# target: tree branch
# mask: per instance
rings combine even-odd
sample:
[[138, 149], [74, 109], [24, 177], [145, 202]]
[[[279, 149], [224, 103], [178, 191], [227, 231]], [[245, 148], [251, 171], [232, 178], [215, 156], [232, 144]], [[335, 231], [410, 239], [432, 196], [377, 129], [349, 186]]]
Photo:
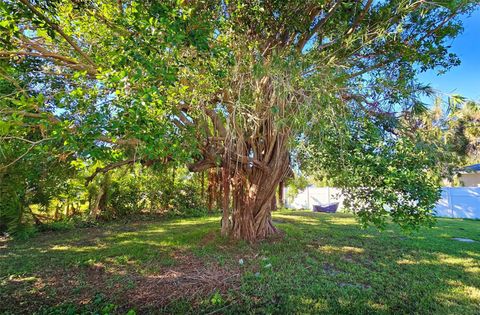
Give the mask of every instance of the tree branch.
[[33, 113], [25, 111], [9, 110], [2, 110], [4, 111], [0, 111], [0, 113], [7, 114], [16, 114], [20, 115], [24, 117], [39, 119], [46, 119], [53, 123], [60, 123], [60, 120], [54, 116], [50, 113], [46, 112], [40, 113]]
[[364, 8], [361, 12], [360, 15], [358, 15], [351, 27], [346, 33], [347, 36], [353, 33], [363, 19], [370, 8], [371, 4], [372, 4], [373, 0], [368, 0]]
[[392, 62], [392, 60], [390, 58], [389, 60], [385, 60], [381, 62], [375, 64], [369, 67], [367, 67], [357, 72], [353, 73], [348, 76], [347, 75], [347, 80], [357, 77], [369, 72], [380, 68], [384, 66], [390, 62]]
[[31, 144], [31, 146], [22, 154], [14, 160], [6, 165], [1, 167], [0, 166], [0, 170], [6, 169], [19, 161], [24, 157], [37, 145], [45, 141], [51, 140], [54, 138], [44, 138], [46, 139], [42, 139], [35, 142], [30, 142]]
[[122, 166], [132, 164], [136, 162], [136, 160], [134, 159], [129, 159], [127, 160], [118, 162], [110, 164], [105, 167], [100, 168], [96, 168], [92, 175], [87, 177], [86, 179], [85, 186], [89, 186], [87, 185], [100, 173], [105, 173], [116, 168], [118, 168]]
[[457, 15], [456, 11], [454, 11], [437, 25], [437, 26], [421, 37], [419, 41], [422, 41], [427, 38], [431, 36], [447, 23], [449, 21]]
[[48, 59], [53, 59], [53, 61], [58, 61], [63, 62], [59, 65], [82, 71], [87, 71], [88, 74], [94, 76], [97, 74], [97, 70], [91, 67], [77, 62], [73, 60], [63, 56], [56, 54], [48, 52], [44, 53], [40, 53], [21, 51], [0, 51], [0, 57], [23, 56], [27, 56], [43, 58]]
[[335, 12], [336, 10], [342, 2], [342, 0], [337, 0], [333, 6], [328, 10], [324, 18], [323, 18], [316, 23], [310, 31], [304, 34], [297, 45], [298, 51], [302, 51], [307, 42], [322, 28]]
[[72, 46], [75, 51], [79, 54], [89, 63], [93, 66], [95, 66], [95, 64], [91, 58], [76, 44], [74, 40], [67, 35], [57, 24], [52, 21], [46, 16], [35, 8], [28, 0], [18, 0], [26, 6], [36, 15], [43, 20], [51, 27], [56, 31]]
[[205, 112], [211, 119], [215, 129], [216, 129], [221, 137], [226, 137], [227, 133], [226, 129], [223, 123], [220, 119], [215, 111], [207, 108], [203, 110], [205, 111]]
[[100, 168], [96, 168], [92, 175], [88, 176], [86, 179], [85, 186], [89, 186], [88, 185], [98, 174], [102, 173], [106, 173], [112, 170], [126, 165], [130, 165], [138, 162], [145, 166], [150, 166], [157, 162], [161, 162], [165, 163], [171, 160], [170, 156], [165, 158], [161, 159], [136, 159], [134, 158], [122, 161], [116, 162]]

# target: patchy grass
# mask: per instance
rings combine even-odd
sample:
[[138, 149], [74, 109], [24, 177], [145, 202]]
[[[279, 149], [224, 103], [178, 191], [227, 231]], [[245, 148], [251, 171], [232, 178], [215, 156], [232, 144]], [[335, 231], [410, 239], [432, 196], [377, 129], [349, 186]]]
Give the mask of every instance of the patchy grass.
[[[219, 218], [215, 217], [132, 223], [127, 225], [113, 224], [95, 228], [83, 228], [70, 231], [46, 232], [30, 240], [0, 243], [0, 313], [77, 314], [176, 313], [338, 313], [352, 314], [381, 313], [480, 314], [480, 221], [440, 218], [436, 227], [405, 236], [393, 224], [382, 232], [373, 229], [361, 230], [352, 216], [344, 214], [322, 214], [286, 211], [274, 213], [274, 221], [285, 233], [284, 239], [274, 239], [254, 245], [230, 241], [219, 236]], [[474, 239], [475, 243], [463, 243], [451, 239], [455, 237]]]

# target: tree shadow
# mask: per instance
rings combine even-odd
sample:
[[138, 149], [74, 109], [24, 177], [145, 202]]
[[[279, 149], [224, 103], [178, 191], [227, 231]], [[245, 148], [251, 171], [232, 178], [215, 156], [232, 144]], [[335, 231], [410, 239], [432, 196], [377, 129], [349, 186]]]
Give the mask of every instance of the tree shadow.
[[127, 226], [117, 225], [109, 225], [104, 227], [79, 229], [73, 231], [44, 233], [29, 241], [12, 243], [8, 248], [0, 252], [0, 279], [1, 283], [0, 300], [11, 300], [9, 304], [0, 304], [0, 312], [29, 313], [35, 310], [71, 303], [75, 305], [89, 304], [99, 292], [110, 301], [114, 301], [119, 307], [118, 311], [127, 309], [132, 306], [140, 309], [161, 308], [186, 297], [190, 300], [210, 294], [216, 290], [226, 292], [239, 278], [239, 274], [235, 268], [223, 268], [213, 261], [207, 262], [192, 254], [192, 249], [200, 247], [204, 237], [218, 227], [218, 217], [210, 217], [197, 220], [173, 220], [157, 223], [140, 223]]
[[[275, 224], [286, 234], [282, 240], [266, 241], [251, 245], [241, 242], [234, 242], [220, 237], [218, 217], [111, 226], [82, 229], [61, 233], [45, 234], [29, 242], [10, 244], [6, 249], [0, 249], [0, 301], [11, 300], [12, 304], [0, 304], [0, 312], [30, 313], [42, 307], [57, 307], [67, 302], [77, 305], [89, 305], [97, 293], [102, 293], [107, 300], [118, 305], [118, 313], [133, 307], [141, 312], [190, 313], [207, 312], [221, 309], [221, 313], [349, 313], [479, 313], [480, 299], [480, 243], [459, 243], [452, 240], [453, 236], [468, 237], [478, 234], [480, 222], [470, 222], [467, 226], [455, 221], [441, 221], [437, 227], [412, 234], [404, 234], [390, 224], [384, 232], [373, 229], [362, 230], [351, 216], [343, 214], [320, 214], [305, 212], [280, 212], [274, 214]], [[204, 299], [219, 291], [225, 301], [219, 304], [206, 303]]]
[[[272, 248], [265, 248], [267, 255], [280, 254], [284, 257], [277, 261], [276, 275], [269, 276], [268, 285], [278, 292], [281, 285], [275, 279], [289, 279], [289, 274], [295, 274], [295, 279], [302, 279], [299, 286], [293, 279], [288, 294], [276, 303], [278, 310], [282, 308], [288, 309], [292, 299], [296, 301], [295, 306], [296, 311], [304, 311], [345, 313], [480, 313], [480, 262], [479, 257], [480, 243], [458, 243], [451, 238], [458, 235], [471, 237], [480, 231], [480, 224], [469, 225], [467, 229], [459, 229], [458, 223], [440, 221], [436, 229], [424, 229], [412, 234], [403, 234], [398, 228], [389, 225], [384, 232], [371, 228], [362, 231], [356, 222], [348, 215], [301, 213], [280, 214], [281, 221], [277, 224], [288, 232], [284, 244], [277, 244]], [[301, 222], [305, 216], [307, 223]], [[294, 222], [295, 228], [289, 225]]]

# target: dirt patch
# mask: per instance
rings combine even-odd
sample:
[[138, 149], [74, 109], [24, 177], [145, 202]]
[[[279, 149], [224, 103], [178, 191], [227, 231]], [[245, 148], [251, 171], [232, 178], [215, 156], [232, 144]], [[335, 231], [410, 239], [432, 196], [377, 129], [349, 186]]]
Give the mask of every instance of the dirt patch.
[[190, 254], [182, 253], [175, 253], [176, 266], [160, 268], [161, 272], [151, 273], [146, 275], [123, 270], [117, 267], [113, 268], [100, 263], [89, 266], [51, 271], [31, 277], [26, 281], [22, 279], [5, 279], [1, 285], [5, 288], [0, 291], [0, 299], [4, 301], [10, 301], [7, 305], [0, 303], [0, 313], [7, 312], [12, 312], [16, 314], [29, 314], [43, 307], [56, 306], [67, 303], [81, 305], [90, 303], [99, 292], [109, 301], [119, 306], [117, 310], [121, 314], [130, 309], [134, 309], [139, 313], [143, 313], [153, 310], [163, 309], [178, 300], [187, 301], [194, 306], [202, 299], [216, 292], [225, 293], [230, 290], [236, 290], [239, 285], [241, 271], [237, 266], [221, 266], [213, 262], [208, 263]]
[[341, 287], [347, 287], [354, 288], [358, 289], [365, 290], [371, 289], [371, 286], [366, 284], [351, 283], [347, 283], [341, 282], [337, 284]]
[[215, 231], [211, 231], [204, 236], [200, 242], [200, 245], [203, 246], [207, 245], [211, 243], [215, 240], [217, 236], [217, 232]]
[[286, 234], [285, 232], [277, 227], [277, 231], [275, 234], [271, 235], [263, 241], [270, 243], [277, 243], [282, 242]]
[[162, 272], [134, 279], [136, 285], [134, 289], [129, 292], [130, 304], [142, 307], [138, 309], [149, 308], [156, 308], [163, 307], [179, 299], [186, 299], [193, 303], [198, 300], [199, 297], [206, 296], [216, 291], [225, 293], [230, 289], [235, 289], [240, 278], [240, 273], [239, 269], [232, 266], [220, 266], [215, 263], [206, 264], [197, 258], [189, 255], [177, 255], [176, 260], [183, 262]]
[[326, 262], [323, 266], [323, 270], [327, 275], [331, 276], [335, 276], [339, 274], [342, 274], [343, 272], [335, 267], [334, 265], [327, 263]]

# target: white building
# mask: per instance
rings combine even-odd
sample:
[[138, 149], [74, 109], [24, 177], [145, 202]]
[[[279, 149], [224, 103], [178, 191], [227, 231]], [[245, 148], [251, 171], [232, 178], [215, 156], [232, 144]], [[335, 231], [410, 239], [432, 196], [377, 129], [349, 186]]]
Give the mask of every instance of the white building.
[[475, 164], [466, 167], [462, 169], [459, 176], [459, 180], [462, 186], [467, 187], [480, 187], [480, 164]]

